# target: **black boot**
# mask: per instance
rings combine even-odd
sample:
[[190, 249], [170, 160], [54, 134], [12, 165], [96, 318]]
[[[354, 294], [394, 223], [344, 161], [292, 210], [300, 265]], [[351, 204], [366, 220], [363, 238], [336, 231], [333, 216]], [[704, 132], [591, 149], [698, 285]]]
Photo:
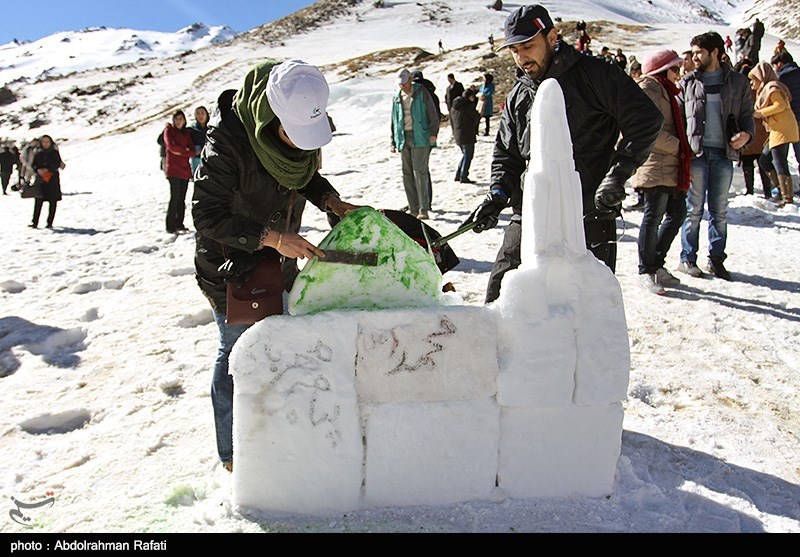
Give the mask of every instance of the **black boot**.
[[754, 170], [753, 166], [743, 166], [743, 174], [745, 186], [746, 194], [749, 195], [754, 195]]

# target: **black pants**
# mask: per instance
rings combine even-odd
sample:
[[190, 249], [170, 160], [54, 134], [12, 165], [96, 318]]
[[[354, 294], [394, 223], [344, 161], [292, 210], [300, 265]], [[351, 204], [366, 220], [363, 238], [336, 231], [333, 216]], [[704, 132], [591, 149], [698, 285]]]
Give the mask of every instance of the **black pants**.
[[489, 135], [490, 125], [490, 121], [491, 115], [486, 115], [483, 117], [485, 121], [485, 128], [484, 135], [487, 136]]
[[[38, 224], [42, 208], [45, 200], [41, 198], [36, 198], [35, 200], [32, 223], [35, 228]], [[47, 227], [52, 227], [57, 207], [57, 201], [48, 201], [49, 207], [47, 222]]]
[[10, 181], [11, 173], [0, 173], [0, 182], [2, 185], [2, 193], [5, 194], [7, 193], [7, 187]]
[[[758, 153], [751, 155], [740, 155], [740, 160], [747, 194], [754, 194], [755, 170], [756, 163], [760, 156]], [[768, 199], [771, 198], [771, 184], [768, 176], [764, 168], [763, 169], [759, 163], [758, 167], [764, 197]]]
[[166, 217], [166, 232], [173, 233], [185, 228], [184, 224], [185, 208], [185, 199], [188, 187], [188, 180], [172, 177], [168, 177], [170, 188], [170, 197]]
[[[506, 229], [502, 244], [490, 274], [485, 301], [487, 303], [494, 301], [499, 297], [502, 278], [507, 271], [518, 268], [521, 263], [521, 223], [512, 220]], [[596, 258], [604, 263], [614, 272], [616, 263], [617, 246], [616, 241], [616, 220], [584, 220], [584, 224], [586, 245]]]

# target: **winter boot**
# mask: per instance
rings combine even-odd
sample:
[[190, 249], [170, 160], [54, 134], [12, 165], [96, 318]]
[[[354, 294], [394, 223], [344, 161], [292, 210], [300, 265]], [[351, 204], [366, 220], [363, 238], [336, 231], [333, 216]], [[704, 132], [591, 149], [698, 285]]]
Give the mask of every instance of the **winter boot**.
[[783, 200], [782, 206], [787, 205], [793, 204], [793, 183], [791, 175], [779, 175], [780, 186], [780, 190], [782, 194]]
[[[769, 179], [771, 189], [777, 189], [779, 193], [776, 197], [776, 201], [780, 201], [782, 198], [782, 190], [780, 184], [778, 175], [775, 170], [770, 170], [766, 173]], [[765, 193], [765, 197], [769, 199], [766, 195]]]
[[758, 167], [760, 176], [763, 194], [764, 199], [770, 200], [772, 197], [772, 186], [770, 180], [766, 171], [759, 165]]
[[742, 170], [745, 186], [745, 195], [754, 195], [754, 180], [755, 170], [753, 166], [746, 166], [742, 165]]

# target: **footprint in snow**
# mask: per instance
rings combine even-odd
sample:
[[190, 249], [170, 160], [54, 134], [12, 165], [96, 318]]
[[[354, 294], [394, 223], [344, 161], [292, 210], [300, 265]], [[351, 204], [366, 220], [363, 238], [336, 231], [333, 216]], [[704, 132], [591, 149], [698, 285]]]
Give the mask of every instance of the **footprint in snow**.
[[64, 434], [81, 428], [91, 421], [91, 414], [87, 409], [79, 408], [56, 413], [46, 413], [24, 420], [18, 424], [25, 432], [38, 435], [41, 434]]

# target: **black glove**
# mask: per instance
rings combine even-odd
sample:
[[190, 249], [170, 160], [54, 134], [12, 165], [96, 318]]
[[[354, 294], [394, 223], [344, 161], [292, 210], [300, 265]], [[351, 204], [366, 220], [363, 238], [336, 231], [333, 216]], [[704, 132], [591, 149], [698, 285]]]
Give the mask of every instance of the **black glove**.
[[508, 205], [509, 198], [500, 190], [492, 190], [486, 197], [479, 207], [474, 210], [462, 227], [471, 223], [476, 223], [472, 230], [477, 233], [487, 230], [494, 227], [498, 224], [499, 215]]
[[615, 215], [620, 213], [622, 203], [626, 197], [625, 184], [631, 174], [619, 165], [615, 165], [605, 177], [595, 192], [595, 207], [599, 215]]

